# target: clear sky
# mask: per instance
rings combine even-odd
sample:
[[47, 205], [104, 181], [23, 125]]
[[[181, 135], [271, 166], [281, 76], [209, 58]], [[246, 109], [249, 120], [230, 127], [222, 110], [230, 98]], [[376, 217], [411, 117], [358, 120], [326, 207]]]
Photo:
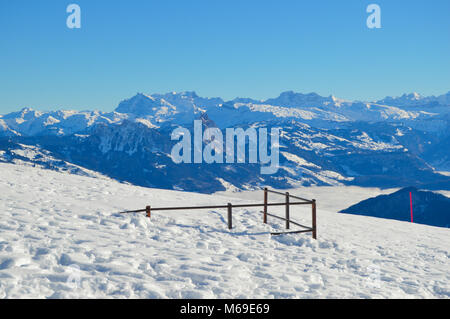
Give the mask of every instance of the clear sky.
[[[304, 93], [314, 92], [327, 96], [331, 94], [342, 98], [369, 100], [416, 91], [425, 95], [439, 95], [450, 91], [450, 0], [327, 0], [221, 0], [74, 0], [70, 1], [58, 0], [0, 0], [0, 114], [28, 107], [44, 110], [55, 109], [88, 109], [113, 110], [120, 101], [138, 92], [149, 93], [193, 90], [202, 96], [231, 99], [237, 96], [261, 99], [278, 96], [281, 91], [291, 90]], [[367, 29], [366, 6], [376, 2], [381, 8], [382, 29]], [[66, 8], [71, 2], [81, 6], [81, 29], [68, 29]]]

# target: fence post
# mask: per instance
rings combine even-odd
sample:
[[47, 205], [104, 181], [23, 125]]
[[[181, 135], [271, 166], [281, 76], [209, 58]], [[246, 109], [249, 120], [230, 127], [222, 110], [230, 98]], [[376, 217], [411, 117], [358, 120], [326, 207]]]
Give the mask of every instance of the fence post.
[[316, 201], [314, 198], [312, 201], [312, 218], [313, 234], [313, 239], [317, 239], [317, 233], [316, 216]]
[[267, 223], [267, 211], [268, 195], [268, 189], [266, 188], [264, 188], [264, 214], [263, 221], [266, 225]]
[[290, 209], [289, 198], [289, 194], [290, 193], [286, 192], [286, 229], [290, 229], [290, 221], [289, 223], [290, 217], [290, 212], [289, 207]]
[[146, 216], [149, 218], [151, 218], [151, 206], [146, 206]]
[[232, 230], [232, 204], [230, 203], [228, 203], [228, 229]]

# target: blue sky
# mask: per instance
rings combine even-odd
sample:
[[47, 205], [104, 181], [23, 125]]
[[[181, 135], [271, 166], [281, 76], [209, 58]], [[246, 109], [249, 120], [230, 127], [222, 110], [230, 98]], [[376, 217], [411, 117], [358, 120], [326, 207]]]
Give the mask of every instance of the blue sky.
[[[26, 106], [42, 110], [57, 109], [98, 109], [108, 111], [114, 109], [120, 101], [139, 92], [148, 93], [193, 90], [202, 96], [219, 96], [229, 100], [237, 96], [262, 99], [278, 96], [281, 91], [316, 92], [322, 95], [335, 95], [342, 98], [370, 100], [415, 91], [425, 95], [438, 95], [450, 91], [450, 1], [446, 0], [385, 0], [306, 1], [294, 0], [242, 0], [238, 1], [194, 0], [187, 1], [117, 0], [44, 0], [40, 1], [0, 0], [0, 113], [10, 112]], [[66, 28], [66, 7], [71, 3], [77, 3], [82, 9], [82, 28], [77, 30]], [[372, 3], [381, 5], [382, 29], [368, 29], [366, 7]]]

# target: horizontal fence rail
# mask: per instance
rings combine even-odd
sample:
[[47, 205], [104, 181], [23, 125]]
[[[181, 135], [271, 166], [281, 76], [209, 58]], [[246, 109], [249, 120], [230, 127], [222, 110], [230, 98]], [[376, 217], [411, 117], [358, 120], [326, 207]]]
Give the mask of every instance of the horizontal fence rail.
[[288, 193], [284, 193], [280, 192], [267, 189], [268, 194], [269, 193], [272, 193], [285, 196], [287, 194], [289, 194], [289, 197], [300, 200], [304, 201], [308, 203], [312, 203], [314, 201], [312, 200], [305, 199], [297, 196], [292, 195]]
[[[262, 207], [265, 209], [261, 212], [263, 215], [263, 223], [267, 224], [267, 217], [269, 216], [286, 222], [286, 229], [290, 230], [290, 224], [303, 228], [304, 230], [281, 232], [272, 232], [271, 235], [294, 234], [299, 233], [312, 232], [313, 239], [317, 239], [316, 218], [316, 201], [306, 199], [292, 195], [289, 193], [284, 193], [267, 189], [266, 187], [264, 190], [264, 203], [260, 204], [238, 204], [234, 205], [230, 203], [223, 205], [195, 206], [159, 207], [153, 208], [155, 207], [148, 206], [144, 209], [125, 211], [119, 214], [138, 213], [145, 212], [147, 217], [151, 218], [151, 212], [156, 211], [192, 210], [211, 209], [227, 209], [228, 228], [232, 230], [232, 208], [241, 208]], [[295, 206], [298, 205], [312, 205], [312, 227], [305, 226], [290, 219], [290, 206]], [[285, 206], [285, 218], [268, 213], [268, 207], [273, 207], [275, 206]], [[268, 197], [269, 193], [285, 196], [285, 202], [268, 203]], [[297, 200], [292, 202], [291, 203], [290, 198]]]
[[[179, 206], [175, 207], [167, 207], [151, 208], [152, 211], [158, 211], [181, 210], [190, 210], [211, 209], [215, 209], [228, 208], [228, 205], [215, 205], [213, 206], [189, 206], [183, 207]], [[262, 207], [266, 205], [269, 206], [286, 206], [286, 203], [268, 203], [266, 204], [242, 204], [232, 205], [233, 208], [237, 208], [258, 207]], [[137, 210], [120, 212], [120, 214], [133, 213], [145, 212], [147, 209], [140, 209], [142, 210]], [[289, 205], [309, 205], [312, 203], [300, 202], [290, 202]]]

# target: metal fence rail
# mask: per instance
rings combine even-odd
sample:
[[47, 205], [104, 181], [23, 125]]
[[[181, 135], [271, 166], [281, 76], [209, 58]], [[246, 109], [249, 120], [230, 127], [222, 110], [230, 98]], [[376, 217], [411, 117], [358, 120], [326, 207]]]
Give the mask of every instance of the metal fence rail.
[[[314, 239], [317, 239], [316, 214], [316, 201], [306, 199], [289, 194], [288, 192], [284, 193], [267, 189], [266, 187], [264, 190], [264, 202], [261, 204], [240, 204], [234, 205], [230, 203], [226, 205], [197, 206], [171, 207], [155, 207], [148, 206], [144, 209], [120, 212], [120, 214], [137, 213], [145, 212], [147, 217], [151, 218], [152, 211], [162, 211], [185, 210], [217, 209], [227, 209], [228, 228], [232, 230], [232, 208], [262, 207], [265, 209], [261, 212], [263, 215], [263, 223], [267, 224], [267, 217], [270, 216], [285, 221], [287, 230], [290, 230], [290, 224], [303, 228], [304, 230], [281, 232], [272, 232], [271, 235], [277, 235], [298, 233], [311, 232]], [[290, 206], [295, 206], [298, 205], [312, 205], [312, 227], [302, 225], [290, 219]], [[275, 206], [285, 206], [285, 218], [268, 213], [268, 207], [273, 207]], [[268, 198], [269, 193], [285, 196], [285, 202], [269, 203]], [[293, 202], [290, 201], [291, 198], [298, 200]]]

